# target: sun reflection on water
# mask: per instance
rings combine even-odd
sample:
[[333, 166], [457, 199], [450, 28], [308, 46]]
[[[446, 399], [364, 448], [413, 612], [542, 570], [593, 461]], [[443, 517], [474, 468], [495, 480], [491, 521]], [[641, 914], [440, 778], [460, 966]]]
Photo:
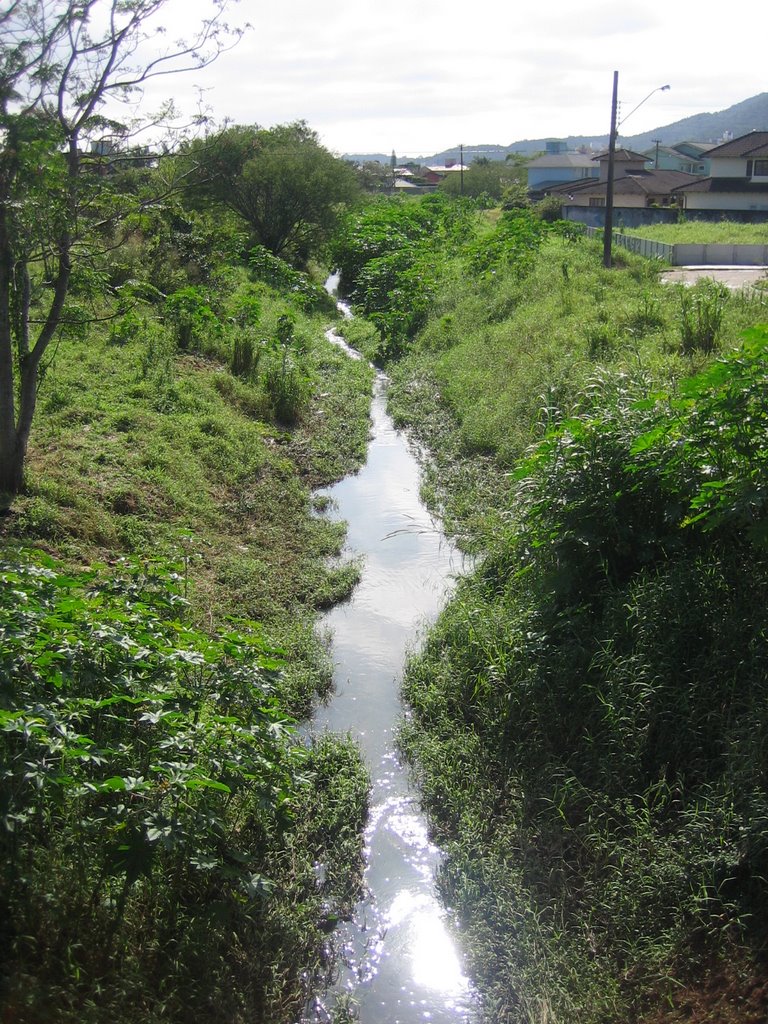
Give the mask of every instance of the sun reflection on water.
[[457, 997], [467, 994], [470, 984], [463, 972], [454, 942], [448, 930], [435, 900], [425, 893], [414, 893], [403, 889], [395, 898], [389, 911], [389, 924], [394, 927], [402, 927], [408, 931], [403, 940], [408, 948], [413, 983], [447, 997]]

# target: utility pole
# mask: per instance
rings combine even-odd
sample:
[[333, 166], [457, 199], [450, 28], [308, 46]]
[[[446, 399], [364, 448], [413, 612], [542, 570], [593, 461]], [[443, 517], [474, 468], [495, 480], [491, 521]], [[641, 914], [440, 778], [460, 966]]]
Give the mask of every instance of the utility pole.
[[[611, 123], [609, 143], [608, 174], [607, 178], [603, 258], [604, 268], [610, 268], [612, 264], [611, 248], [612, 244], [615, 164], [615, 156], [617, 137], [618, 79], [618, 71], [614, 71]], [[667, 84], [654, 88], [620, 121], [621, 125], [633, 114], [652, 96], [658, 91], [667, 91], [672, 87]], [[657, 145], [657, 161], [658, 159], [658, 143]]]
[[612, 265], [612, 253], [613, 209], [614, 187], [614, 172], [617, 122], [618, 88], [618, 71], [614, 71], [612, 100], [611, 123], [609, 143], [608, 175], [607, 180], [603, 248], [603, 266], [609, 269]]
[[654, 169], [658, 169], [659, 163], [659, 147], [661, 140], [657, 139], [652, 140], [655, 144], [655, 154]]
[[463, 142], [460, 146], [460, 193], [463, 197], [464, 191], [464, 149]]

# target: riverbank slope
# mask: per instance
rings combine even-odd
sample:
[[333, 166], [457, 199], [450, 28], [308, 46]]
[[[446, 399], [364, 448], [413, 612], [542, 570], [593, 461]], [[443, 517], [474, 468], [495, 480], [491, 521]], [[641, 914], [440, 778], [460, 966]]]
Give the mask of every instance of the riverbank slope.
[[[462, 584], [408, 673], [404, 691], [412, 710], [401, 740], [421, 786], [436, 838], [448, 853], [440, 884], [468, 943], [470, 966], [484, 996], [488, 1021], [763, 1020], [766, 1013], [764, 943], [766, 788], [761, 750], [767, 731], [764, 591], [768, 573], [763, 537], [763, 398], [768, 372], [765, 331], [742, 332], [768, 319], [764, 294], [732, 295], [710, 283], [688, 290], [660, 285], [657, 267], [623, 254], [612, 272], [602, 269], [597, 245], [536, 225], [523, 210], [457, 236], [436, 205], [424, 209], [431, 228], [420, 234], [411, 208], [402, 229], [412, 243], [390, 258], [381, 224], [398, 211], [377, 214], [373, 262], [365, 261], [366, 223], [348, 230], [347, 288], [379, 329], [370, 346], [391, 359], [392, 409], [430, 448], [426, 493], [455, 534], [484, 557], [476, 573]], [[404, 322], [397, 303], [408, 289], [419, 291], [419, 318]], [[388, 273], [398, 281], [383, 300], [374, 285]]]
[[328, 559], [341, 551], [345, 528], [316, 514], [311, 491], [357, 468], [366, 453], [371, 371], [338, 351], [323, 335], [336, 312], [320, 290], [284, 266], [290, 287], [275, 287], [244, 266], [218, 266], [215, 281], [180, 290], [178, 302], [104, 300], [87, 330], [63, 340], [44, 376], [30, 450], [27, 486], [2, 520], [4, 676], [2, 699], [3, 786], [2, 1005], [14, 1021], [186, 1020], [291, 1022], [309, 991], [332, 971], [328, 933], [358, 898], [368, 778], [354, 745], [327, 738], [308, 749], [291, 726], [331, 684], [329, 657], [315, 626], [317, 613], [347, 594], [357, 578], [357, 566]]

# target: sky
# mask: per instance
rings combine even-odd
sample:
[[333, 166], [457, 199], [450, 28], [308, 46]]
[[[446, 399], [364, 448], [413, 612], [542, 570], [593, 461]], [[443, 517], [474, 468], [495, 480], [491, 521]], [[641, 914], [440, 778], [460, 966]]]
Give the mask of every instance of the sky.
[[[763, 0], [741, 0], [730, 17], [728, 5], [595, 0], [551, 0], [521, 4], [498, 0], [416, 0], [384, 3], [379, 0], [241, 0], [228, 8], [227, 19], [233, 26], [251, 25], [237, 45], [205, 70], [157, 80], [148, 91], [147, 103], [172, 95], [184, 113], [195, 110], [198, 92], [216, 120], [267, 126], [303, 119], [318, 133], [323, 144], [336, 153], [397, 153], [398, 158], [436, 153], [458, 145], [507, 144], [524, 139], [609, 133], [613, 71], [619, 71], [620, 118], [629, 116], [621, 134], [637, 134], [698, 113], [717, 111], [768, 90], [768, 4]], [[169, 0], [163, 12], [171, 38], [183, 33], [211, 8], [207, 0]], [[654, 89], [669, 83], [670, 91], [656, 92], [631, 113]]]

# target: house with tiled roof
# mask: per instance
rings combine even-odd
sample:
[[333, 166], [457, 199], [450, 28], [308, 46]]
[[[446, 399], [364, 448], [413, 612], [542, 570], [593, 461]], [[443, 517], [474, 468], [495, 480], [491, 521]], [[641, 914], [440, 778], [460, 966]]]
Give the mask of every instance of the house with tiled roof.
[[[701, 142], [684, 141], [675, 144], [674, 148], [676, 151], [685, 155], [696, 161], [700, 161], [706, 163], [706, 157], [708, 153], [715, 145], [711, 142]], [[708, 172], [708, 164], [707, 166], [707, 174]]]
[[755, 211], [768, 212], [768, 131], [755, 131], [712, 148], [706, 153], [710, 166], [710, 175], [691, 183], [679, 186], [676, 191], [685, 210], [732, 211]]
[[[669, 207], [679, 203], [674, 191], [681, 186], [696, 181], [696, 176], [682, 171], [647, 168], [647, 156], [622, 148], [616, 150], [614, 157], [614, 206], [628, 208]], [[579, 182], [555, 186], [547, 190], [547, 194], [561, 196], [565, 206], [605, 207], [607, 197], [609, 156], [606, 151], [593, 158], [599, 165], [599, 178]]]

